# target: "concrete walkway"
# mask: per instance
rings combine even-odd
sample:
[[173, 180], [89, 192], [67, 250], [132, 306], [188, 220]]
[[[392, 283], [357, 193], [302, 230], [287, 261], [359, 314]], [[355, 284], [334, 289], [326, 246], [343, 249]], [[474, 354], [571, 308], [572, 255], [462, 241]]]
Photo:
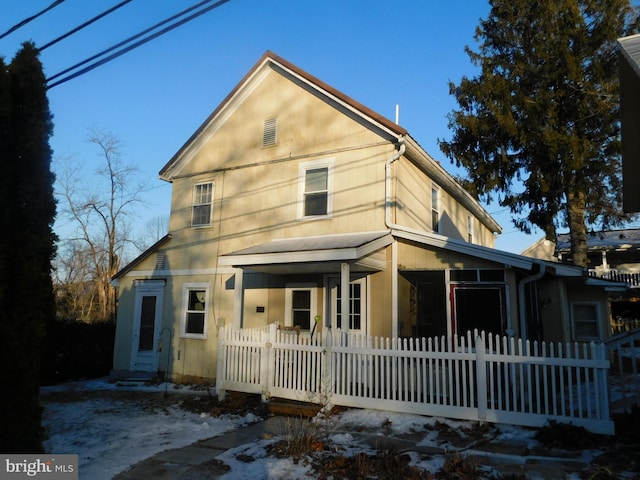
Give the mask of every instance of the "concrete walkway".
[[[227, 472], [224, 466], [216, 460], [217, 456], [229, 449], [276, 435], [282, 435], [290, 425], [290, 421], [308, 421], [278, 416], [272, 416], [261, 422], [228, 433], [220, 436], [197, 442], [189, 446], [161, 452], [133, 466], [128, 470], [116, 476], [113, 480], [194, 480], [203, 478], [215, 479]], [[489, 441], [485, 443], [468, 445], [457, 450], [468, 459], [480, 465], [494, 466], [502, 474], [525, 474], [532, 479], [565, 479], [570, 472], [578, 472], [589, 467], [580, 458], [580, 452], [529, 451], [524, 442], [513, 441], [506, 443]], [[391, 437], [362, 432], [358, 433], [349, 432], [358, 440], [378, 450], [385, 451], [391, 450], [408, 451], [431, 455], [444, 455], [452, 452], [439, 447], [420, 445], [425, 434], [414, 434]]]
[[197, 442], [189, 446], [163, 451], [135, 465], [128, 470], [116, 476], [113, 480], [185, 480], [203, 478], [214, 479], [226, 472], [223, 470], [217, 471], [215, 460], [217, 456], [229, 449], [276, 435], [280, 434], [284, 431], [286, 422], [291, 422], [291, 418], [279, 417], [269, 417], [264, 421], [235, 430], [219, 436]]

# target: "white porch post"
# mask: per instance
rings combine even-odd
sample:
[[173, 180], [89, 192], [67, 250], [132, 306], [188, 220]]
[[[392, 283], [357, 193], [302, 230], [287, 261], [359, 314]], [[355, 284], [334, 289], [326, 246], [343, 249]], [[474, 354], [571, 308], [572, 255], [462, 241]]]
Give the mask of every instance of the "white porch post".
[[243, 270], [239, 268], [235, 268], [234, 287], [234, 302], [233, 325], [233, 329], [238, 329], [242, 328], [243, 299]]
[[350, 267], [348, 263], [341, 263], [341, 270], [340, 284], [341, 294], [341, 329], [345, 331], [349, 330], [350, 322]]

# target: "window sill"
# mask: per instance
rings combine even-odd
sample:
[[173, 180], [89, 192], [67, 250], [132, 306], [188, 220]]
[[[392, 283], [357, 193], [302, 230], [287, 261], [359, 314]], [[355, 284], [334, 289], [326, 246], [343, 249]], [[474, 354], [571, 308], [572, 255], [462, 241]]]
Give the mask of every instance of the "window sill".
[[332, 215], [323, 215], [321, 216], [317, 216], [299, 217], [298, 216], [297, 221], [304, 222], [312, 221], [325, 220], [330, 220], [332, 219]]
[[189, 339], [201, 340], [205, 340], [207, 339], [206, 335], [202, 334], [182, 334], [181, 333], [180, 338]]

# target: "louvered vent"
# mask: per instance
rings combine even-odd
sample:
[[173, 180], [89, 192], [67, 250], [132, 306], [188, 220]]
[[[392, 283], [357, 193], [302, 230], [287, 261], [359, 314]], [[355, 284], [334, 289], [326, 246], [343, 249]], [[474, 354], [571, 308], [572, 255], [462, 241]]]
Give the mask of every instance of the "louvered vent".
[[263, 147], [272, 146], [276, 144], [277, 138], [277, 118], [271, 118], [264, 121], [263, 142]]
[[165, 270], [167, 261], [166, 253], [162, 252], [158, 252], [157, 255], [155, 269], [158, 270]]

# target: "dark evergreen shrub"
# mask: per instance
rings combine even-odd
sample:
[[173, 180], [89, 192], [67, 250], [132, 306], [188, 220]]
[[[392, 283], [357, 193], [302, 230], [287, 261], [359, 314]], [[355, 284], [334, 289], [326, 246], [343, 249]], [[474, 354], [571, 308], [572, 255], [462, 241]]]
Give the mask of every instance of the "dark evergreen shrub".
[[67, 381], [102, 377], [108, 375], [112, 367], [115, 332], [115, 324], [111, 322], [86, 323], [82, 322], [53, 320], [48, 322], [46, 332], [42, 355], [43, 359], [40, 378], [41, 385], [49, 385]]

